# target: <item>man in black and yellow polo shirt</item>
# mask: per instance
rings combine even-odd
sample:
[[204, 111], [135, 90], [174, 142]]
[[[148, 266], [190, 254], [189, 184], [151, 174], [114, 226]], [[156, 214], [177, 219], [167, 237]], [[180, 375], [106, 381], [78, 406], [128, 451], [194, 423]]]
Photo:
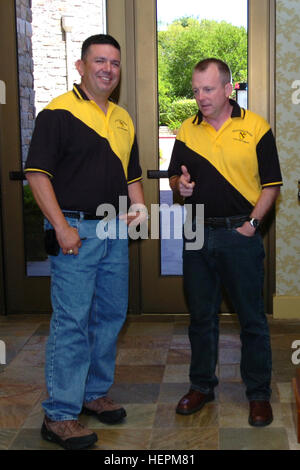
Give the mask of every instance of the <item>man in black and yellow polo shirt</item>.
[[[46, 352], [46, 380], [49, 397], [42, 403], [46, 414], [41, 431], [44, 439], [55, 442], [68, 449], [78, 449], [90, 446], [97, 440], [97, 435], [80, 424], [77, 419], [81, 411], [95, 415], [100, 421], [110, 424], [121, 422], [126, 415], [125, 410], [106, 396], [114, 380], [115, 357], [117, 337], [126, 317], [128, 298], [128, 244], [126, 224], [133, 219], [119, 212], [119, 198], [125, 198], [125, 212], [129, 205], [127, 198], [134, 204], [144, 204], [137, 144], [132, 120], [126, 111], [108, 99], [120, 80], [120, 46], [115, 39], [107, 35], [97, 35], [89, 38], [82, 44], [82, 57], [76, 64], [82, 83], [54, 100], [38, 115], [25, 169], [27, 178], [37, 201], [46, 218], [47, 236], [53, 235], [49, 251], [51, 255], [51, 296], [53, 312]], [[104, 205], [117, 217], [108, 221], [99, 215], [99, 206]]]
[[216, 59], [207, 59], [198, 63], [193, 72], [192, 84], [199, 111], [197, 115], [186, 120], [181, 126], [175, 143], [169, 168], [170, 185], [173, 190], [185, 198], [186, 204], [192, 204], [193, 208], [198, 204], [204, 204], [204, 244], [200, 250], [194, 250], [184, 244], [183, 263], [184, 284], [190, 312], [189, 336], [192, 354], [190, 368], [190, 390], [179, 402], [176, 410], [178, 414], [188, 415], [199, 410], [208, 402], [214, 399], [214, 388], [219, 383], [215, 373], [218, 354], [218, 314], [221, 301], [221, 285], [226, 287], [240, 321], [242, 346], [241, 375], [246, 387], [246, 394], [250, 404], [249, 423], [254, 426], [266, 426], [272, 422], [272, 409], [270, 404], [271, 356], [269, 332], [263, 304], [263, 269], [264, 249], [259, 226], [277, 198], [282, 181], [275, 141], [269, 125], [263, 118], [252, 112], [240, 108], [238, 104], [229, 98], [232, 92], [231, 73], [226, 63]]

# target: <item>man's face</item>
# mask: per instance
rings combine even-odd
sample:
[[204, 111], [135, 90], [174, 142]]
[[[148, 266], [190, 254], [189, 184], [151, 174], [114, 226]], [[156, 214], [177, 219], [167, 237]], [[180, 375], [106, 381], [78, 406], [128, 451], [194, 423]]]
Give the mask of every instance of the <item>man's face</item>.
[[92, 44], [88, 50], [84, 60], [77, 61], [76, 65], [77, 69], [81, 76], [82, 83], [93, 98], [102, 98], [107, 99], [118, 85], [120, 78], [120, 51], [111, 45], [107, 44]]
[[217, 65], [211, 63], [205, 71], [194, 71], [192, 79], [192, 87], [197, 104], [205, 119], [218, 119], [228, 102], [228, 99], [232, 91], [232, 87], [230, 83], [223, 84]]

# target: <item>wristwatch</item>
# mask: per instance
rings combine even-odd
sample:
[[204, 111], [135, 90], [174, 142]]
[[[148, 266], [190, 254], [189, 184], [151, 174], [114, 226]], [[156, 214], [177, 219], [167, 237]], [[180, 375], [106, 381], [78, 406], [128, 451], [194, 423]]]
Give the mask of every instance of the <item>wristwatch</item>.
[[257, 229], [260, 224], [260, 223], [259, 219], [257, 219], [249, 217], [249, 222], [252, 227], [256, 229]]

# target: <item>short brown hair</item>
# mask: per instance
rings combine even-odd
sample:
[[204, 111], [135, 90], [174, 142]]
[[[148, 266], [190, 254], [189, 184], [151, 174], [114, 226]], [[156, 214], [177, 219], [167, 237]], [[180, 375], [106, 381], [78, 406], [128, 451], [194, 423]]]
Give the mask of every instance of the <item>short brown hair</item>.
[[232, 78], [230, 69], [228, 65], [223, 61], [219, 59], [215, 58], [209, 58], [202, 60], [196, 64], [194, 68], [194, 72], [202, 72], [206, 70], [211, 64], [215, 64], [218, 68], [222, 81], [224, 85], [227, 83], [231, 83]]
[[83, 42], [81, 52], [81, 58], [83, 61], [86, 57], [87, 53], [89, 47], [94, 44], [99, 45], [97, 44], [111, 45], [120, 51], [121, 51], [120, 45], [117, 40], [113, 37], [109, 35], [105, 34], [97, 34], [99, 35], [94, 35], [89, 37]]

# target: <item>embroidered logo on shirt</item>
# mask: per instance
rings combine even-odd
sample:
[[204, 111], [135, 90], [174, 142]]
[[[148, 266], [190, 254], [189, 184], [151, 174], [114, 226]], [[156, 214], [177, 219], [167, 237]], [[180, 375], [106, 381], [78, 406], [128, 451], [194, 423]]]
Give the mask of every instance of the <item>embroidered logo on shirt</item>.
[[128, 132], [128, 126], [126, 122], [120, 119], [117, 119], [115, 122], [117, 128], [122, 130]]
[[233, 138], [235, 140], [242, 143], [249, 144], [250, 142], [249, 140], [252, 136], [252, 134], [246, 130], [240, 129], [235, 129], [237, 130], [233, 130], [234, 135]]

